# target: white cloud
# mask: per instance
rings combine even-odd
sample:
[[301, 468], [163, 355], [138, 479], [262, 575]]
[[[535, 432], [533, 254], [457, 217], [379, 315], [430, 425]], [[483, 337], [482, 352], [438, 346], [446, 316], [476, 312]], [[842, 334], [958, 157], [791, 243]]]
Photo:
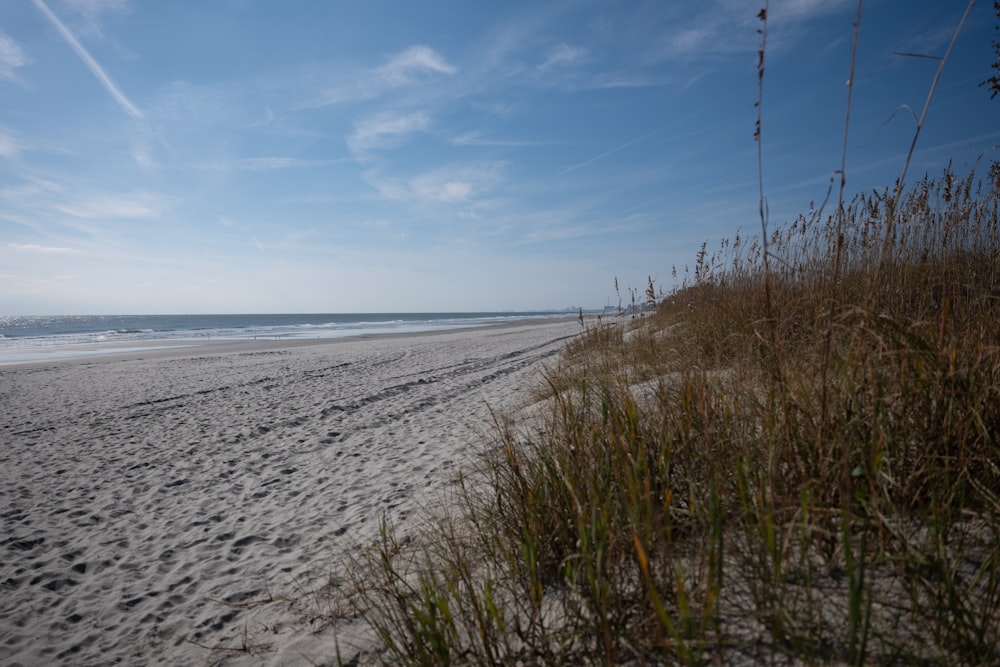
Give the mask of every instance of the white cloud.
[[717, 39], [717, 33], [713, 26], [697, 26], [690, 28], [681, 30], [671, 34], [665, 47], [679, 55], [681, 55], [699, 51]]
[[17, 251], [42, 253], [51, 254], [69, 254], [78, 252], [78, 250], [73, 248], [44, 246], [35, 244], [29, 244], [9, 243], [7, 246]]
[[149, 218], [156, 215], [156, 211], [146, 199], [141, 197], [99, 197], [66, 204], [56, 205], [56, 209], [71, 216], [88, 219], [107, 219], [111, 218], [122, 219]]
[[669, 85], [676, 86], [682, 89], [686, 88], [705, 75], [700, 72], [685, 73], [681, 76], [637, 75], [630, 73], [614, 72], [600, 74], [592, 78], [587, 84], [588, 88], [602, 89], [645, 88], [665, 86]]
[[103, 18], [105, 14], [114, 13], [125, 13], [128, 9], [128, 0], [61, 0], [61, 4], [70, 12], [78, 16], [80, 20], [79, 28], [83, 33], [93, 36], [101, 36], [103, 32]]
[[266, 127], [271, 125], [274, 121], [275, 115], [270, 107], [265, 107], [264, 114], [264, 118], [261, 120], [254, 121], [247, 124], [248, 128]]
[[374, 68], [359, 68], [338, 73], [338, 80], [323, 91], [316, 100], [303, 104], [302, 108], [312, 108], [347, 103], [355, 103], [378, 98], [392, 89], [414, 83], [420, 75], [440, 74], [451, 75], [456, 73], [457, 69], [430, 47], [418, 45], [392, 56], [385, 64]]
[[489, 115], [502, 118], [510, 117], [516, 113], [519, 108], [507, 101], [482, 102], [473, 100], [470, 104], [471, 108]]
[[0, 220], [31, 228], [39, 228], [40, 226], [36, 218], [23, 216], [9, 211], [0, 210]]
[[241, 171], [265, 171], [298, 168], [313, 168], [334, 165], [350, 158], [344, 158], [337, 160], [310, 160], [298, 158], [277, 156], [263, 156], [224, 161], [219, 161], [200, 164], [196, 168], [209, 170], [224, 171], [236, 170]]
[[[716, 0], [695, 5], [698, 9], [686, 16], [673, 18], [670, 29], [664, 34], [653, 57], [653, 61], [686, 60], [702, 58], [707, 55], [752, 52], [759, 48], [759, 37], [754, 30], [760, 25], [757, 15], [759, 8], [748, 6], [745, 0]], [[851, 7], [851, 0], [772, 0], [768, 10], [767, 21], [769, 50], [779, 49], [801, 38], [803, 32], [800, 28], [802, 24]]]
[[23, 183], [19, 185], [0, 188], [0, 199], [11, 199], [28, 198], [43, 193], [60, 192], [63, 188], [56, 182], [42, 178], [34, 177], [30, 177]]
[[155, 157], [151, 137], [148, 132], [142, 132], [133, 138], [131, 144], [131, 156], [139, 168], [148, 171], [156, 169], [159, 165]]
[[943, 52], [952, 38], [955, 30], [955, 25], [938, 26], [926, 31], [906, 37], [902, 42], [894, 46], [894, 50], [906, 53], [912, 53], [924, 55], [943, 55]]
[[0, 79], [11, 81], [17, 81], [18, 79], [16, 72], [17, 69], [33, 62], [25, 53], [19, 43], [5, 34], [0, 32]]
[[558, 46], [553, 49], [548, 58], [539, 68], [544, 70], [557, 65], [571, 65], [585, 60], [587, 53], [585, 49], [573, 47], [561, 42]]
[[422, 73], [454, 74], [457, 70], [432, 49], [426, 46], [418, 45], [394, 56], [384, 65], [378, 68], [377, 72], [380, 77], [392, 86], [397, 86], [411, 82], [411, 75]]
[[362, 157], [371, 150], [391, 147], [397, 143], [403, 135], [426, 130], [430, 124], [430, 116], [424, 112], [415, 112], [401, 115], [390, 112], [384, 112], [362, 120], [355, 124], [355, 131], [347, 140], [348, 147], [355, 156]]
[[503, 179], [503, 173], [508, 163], [504, 160], [489, 163], [443, 167], [420, 174], [407, 180], [385, 178], [376, 172], [370, 171], [364, 174], [366, 181], [376, 189], [383, 198], [393, 200], [406, 200], [421, 203], [472, 203], [474, 199], [495, 188]]
[[5, 133], [0, 133], [0, 157], [8, 159], [15, 158], [20, 154], [20, 146], [18, 141], [10, 135]]
[[315, 108], [341, 104], [361, 102], [372, 99], [378, 95], [379, 89], [368, 76], [368, 70], [363, 75], [359, 75], [356, 80], [335, 83], [321, 92], [316, 98], [300, 104], [297, 108]]
[[838, 11], [853, 4], [850, 0], [776, 0], [770, 10], [772, 15], [776, 18], [786, 20], [809, 20], [833, 12]]
[[257, 171], [262, 170], [297, 168], [323, 166], [331, 163], [331, 161], [325, 160], [307, 160], [289, 157], [280, 157], [272, 156], [270, 157], [258, 157], [239, 160], [237, 164], [240, 168]]
[[649, 132], [641, 136], [619, 145], [597, 155], [564, 169], [557, 174], [563, 175], [581, 168], [607, 156], [618, 152], [638, 143], [642, 142], [663, 131], [668, 126], [662, 126]]
[[457, 146], [500, 146], [515, 147], [549, 145], [553, 142], [517, 140], [484, 138], [479, 131], [472, 131], [457, 136], [451, 139], [450, 143]]
[[442, 180], [434, 178], [420, 177], [411, 183], [413, 193], [418, 199], [436, 200], [446, 203], [450, 203], [468, 200], [474, 189], [473, 184], [467, 181], [450, 179]]
[[63, 38], [111, 96], [129, 116], [137, 120], [143, 119], [143, 114], [124, 94], [112, 80], [101, 66], [79, 42], [69, 30], [50, 9], [43, 0], [32, 0], [36, 7], [53, 25]]

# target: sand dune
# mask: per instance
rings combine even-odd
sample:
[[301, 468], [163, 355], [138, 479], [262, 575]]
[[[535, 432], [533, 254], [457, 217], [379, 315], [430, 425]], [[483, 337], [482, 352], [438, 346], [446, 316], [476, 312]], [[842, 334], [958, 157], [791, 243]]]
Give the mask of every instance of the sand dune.
[[239, 646], [246, 631], [272, 645], [273, 651], [242, 660], [275, 664], [322, 664], [325, 644], [317, 638], [282, 636], [281, 603], [250, 609], [243, 604], [300, 586], [306, 589], [339, 544], [374, 537], [383, 511], [400, 524], [454, 481], [459, 466], [482, 444], [490, 409], [510, 408], [579, 324], [561, 321], [405, 337], [332, 342], [308, 346], [267, 343], [231, 349], [185, 349], [0, 369], [0, 660], [4, 665], [211, 664], [233, 657], [196, 646]]

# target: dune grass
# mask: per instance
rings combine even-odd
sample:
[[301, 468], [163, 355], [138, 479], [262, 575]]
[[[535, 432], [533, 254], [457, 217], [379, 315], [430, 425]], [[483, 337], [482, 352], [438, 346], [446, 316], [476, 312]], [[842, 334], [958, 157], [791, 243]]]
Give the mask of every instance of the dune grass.
[[[325, 591], [339, 618], [362, 618], [380, 639], [380, 650], [353, 659], [393, 665], [898, 664], [1000, 664], [1000, 162], [977, 174], [951, 171], [903, 187], [909, 156], [897, 185], [843, 202], [844, 169], [835, 212], [813, 209], [781, 228], [769, 229], [761, 182], [761, 234], [725, 240], [714, 254], [704, 247], [678, 287], [659, 300], [651, 280], [645, 295], [658, 306], [642, 317], [587, 321], [521, 411], [495, 417], [494, 438], [478, 469], [466, 473], [446, 515], [429, 517], [423, 531], [404, 540], [385, 522], [377, 546], [353, 555], [346, 572]], [[767, 5], [761, 18], [757, 139], [761, 126]]]
[[345, 603], [376, 631], [384, 648], [372, 661], [408, 665], [800, 663], [995, 664], [1000, 658], [1000, 233], [1000, 163], [981, 178], [946, 173], [910, 186], [894, 206], [893, 233], [882, 250], [890, 192], [860, 195], [843, 208], [843, 224], [814, 212], [770, 234], [770, 310], [766, 304], [761, 242], [738, 238], [701, 257], [693, 273], [647, 317], [589, 323], [537, 389], [529, 411], [496, 417], [495, 440], [479, 469], [467, 474], [447, 517], [435, 517], [420, 536], [403, 544], [386, 524], [379, 544], [352, 563]]

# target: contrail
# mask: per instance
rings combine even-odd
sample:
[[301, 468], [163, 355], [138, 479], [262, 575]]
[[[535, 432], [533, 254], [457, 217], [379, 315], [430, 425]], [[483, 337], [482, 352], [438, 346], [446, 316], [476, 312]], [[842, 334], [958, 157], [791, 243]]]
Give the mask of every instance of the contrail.
[[68, 29], [50, 9], [43, 0], [32, 0], [35, 5], [49, 20], [56, 28], [64, 39], [91, 71], [98, 80], [128, 115], [137, 120], [143, 119], [143, 114], [122, 92], [96, 61], [77, 40]]
[[558, 173], [557, 175], [562, 175], [580, 168], [607, 156], [617, 152], [642, 141], [666, 129], [669, 126], [664, 126], [647, 133], [640, 137], [605, 152], [587, 160], [574, 165]]

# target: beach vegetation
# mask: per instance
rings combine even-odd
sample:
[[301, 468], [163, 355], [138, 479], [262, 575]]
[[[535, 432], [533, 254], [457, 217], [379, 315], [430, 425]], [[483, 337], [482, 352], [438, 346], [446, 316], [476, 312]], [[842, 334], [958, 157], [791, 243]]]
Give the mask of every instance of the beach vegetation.
[[[377, 547], [355, 559], [351, 601], [384, 643], [377, 660], [393, 664], [673, 664], [791, 662], [813, 663], [996, 664], [1000, 656], [1000, 163], [981, 176], [945, 173], [913, 183], [897, 203], [893, 239], [882, 253], [889, 190], [858, 195], [837, 214], [803, 216], [771, 234], [770, 313], [762, 269], [762, 243], [737, 237], [701, 260], [693, 273], [647, 317], [592, 320], [545, 376], [525, 412], [496, 416], [495, 439], [480, 468], [465, 475], [448, 517], [437, 517], [417, 537], [402, 542], [387, 522]], [[841, 267], [832, 265], [839, 246]]]
[[998, 664], [1000, 655], [1000, 162], [981, 162], [962, 172], [949, 168], [913, 181], [867, 192], [816, 207], [782, 226], [770, 226], [761, 189], [761, 233], [724, 240], [713, 253], [703, 246], [692, 271], [681, 271], [675, 288], [660, 296], [651, 279], [646, 294], [657, 306], [642, 317], [590, 318], [518, 411], [494, 416], [494, 436], [478, 467], [465, 473], [444, 516], [433, 516], [418, 534], [402, 539], [387, 520], [374, 548], [354, 554], [345, 579], [328, 593], [371, 627], [381, 645], [372, 662], [413, 665], [740, 664]]

